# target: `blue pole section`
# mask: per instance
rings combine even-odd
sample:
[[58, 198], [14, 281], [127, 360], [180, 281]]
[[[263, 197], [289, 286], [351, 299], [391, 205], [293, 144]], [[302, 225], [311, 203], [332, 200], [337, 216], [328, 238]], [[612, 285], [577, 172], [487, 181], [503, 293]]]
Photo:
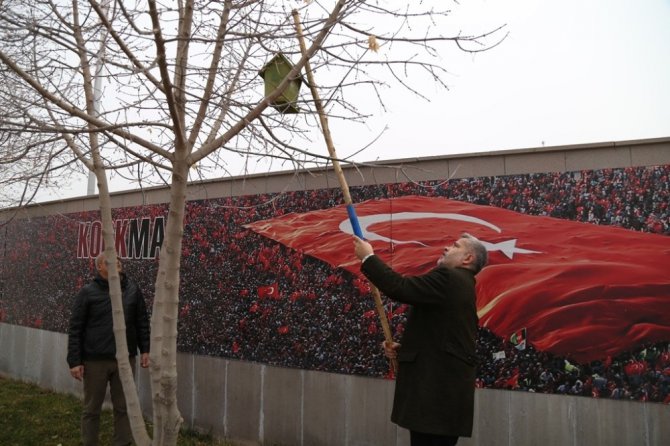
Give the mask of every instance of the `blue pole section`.
[[355, 235], [360, 238], [364, 239], [363, 235], [353, 204], [347, 204], [346, 209], [347, 207], [347, 212]]

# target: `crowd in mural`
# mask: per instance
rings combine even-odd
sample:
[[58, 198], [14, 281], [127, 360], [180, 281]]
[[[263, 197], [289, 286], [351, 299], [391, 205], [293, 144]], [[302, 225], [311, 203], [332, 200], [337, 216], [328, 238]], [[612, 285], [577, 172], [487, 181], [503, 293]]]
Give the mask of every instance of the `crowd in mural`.
[[615, 358], [609, 357], [587, 364], [577, 364], [568, 359], [537, 351], [528, 345], [521, 349], [498, 337], [484, 328], [480, 328], [477, 347], [480, 361], [476, 386], [481, 387], [528, 391], [532, 392], [576, 395], [603, 398], [623, 399], [658, 402], [670, 405], [670, 343], [666, 342], [641, 347], [632, 352], [627, 352]]
[[[261, 236], [245, 228], [245, 224], [295, 212], [329, 208], [343, 201], [339, 189], [322, 189], [189, 202], [186, 209], [181, 281], [178, 348], [182, 351], [307, 369], [374, 376], [388, 376], [388, 365], [379, 348], [383, 338], [367, 283], [356, 276]], [[354, 201], [412, 195], [438, 196], [479, 204], [495, 206], [531, 215], [543, 215], [670, 236], [670, 166], [655, 167], [475, 178], [422, 183], [408, 182], [351, 189]], [[523, 351], [482, 328], [478, 345], [480, 360], [478, 385], [488, 387], [665, 402], [670, 402], [670, 357], [668, 342], [642, 346], [636, 351], [590, 364], [576, 364], [568, 358], [560, 358], [532, 349], [532, 332], [528, 346]], [[99, 218], [94, 213], [53, 216], [7, 225], [0, 236], [4, 247], [0, 304], [0, 321], [62, 332], [66, 332], [70, 301], [77, 289], [91, 277], [92, 261], [74, 256], [78, 222]], [[125, 259], [126, 270], [141, 284], [150, 307], [157, 266], [156, 259]], [[165, 205], [115, 209], [115, 218], [167, 215]], [[386, 302], [389, 319], [397, 339], [403, 331], [407, 307]]]

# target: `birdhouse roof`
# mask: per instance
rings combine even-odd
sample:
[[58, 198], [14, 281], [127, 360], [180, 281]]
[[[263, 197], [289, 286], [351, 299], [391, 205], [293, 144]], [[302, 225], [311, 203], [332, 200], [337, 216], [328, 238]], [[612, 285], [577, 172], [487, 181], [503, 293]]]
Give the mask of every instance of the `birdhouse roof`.
[[[266, 71], [274, 66], [281, 65], [287, 66], [291, 70], [295, 65], [281, 52], [277, 52], [259, 71], [259, 76], [263, 78]], [[304, 83], [304, 79], [301, 73], [298, 73], [296, 79]]]

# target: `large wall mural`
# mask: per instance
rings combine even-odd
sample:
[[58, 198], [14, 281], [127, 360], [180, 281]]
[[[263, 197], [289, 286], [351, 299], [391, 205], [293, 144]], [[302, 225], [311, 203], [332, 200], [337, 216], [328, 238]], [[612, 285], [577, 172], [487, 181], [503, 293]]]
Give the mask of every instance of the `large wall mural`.
[[[478, 386], [484, 387], [670, 403], [670, 165], [653, 167], [476, 178], [418, 183], [397, 183], [351, 189], [364, 232], [379, 254], [396, 269], [409, 275], [431, 269], [442, 248], [466, 231], [483, 240], [490, 253], [490, 265], [478, 276], [479, 354]], [[379, 348], [383, 338], [367, 283], [359, 274], [350, 237], [351, 231], [339, 189], [323, 189], [188, 202], [185, 220], [178, 346], [180, 351], [306, 369], [381, 377], [390, 377], [387, 363]], [[92, 259], [102, 250], [101, 230], [97, 211], [12, 221], [0, 227], [0, 321], [65, 333], [73, 296], [92, 275]], [[150, 303], [167, 213], [165, 204], [115, 209], [116, 246], [129, 273], [141, 284]], [[402, 335], [408, 307], [384, 301], [395, 337]]]

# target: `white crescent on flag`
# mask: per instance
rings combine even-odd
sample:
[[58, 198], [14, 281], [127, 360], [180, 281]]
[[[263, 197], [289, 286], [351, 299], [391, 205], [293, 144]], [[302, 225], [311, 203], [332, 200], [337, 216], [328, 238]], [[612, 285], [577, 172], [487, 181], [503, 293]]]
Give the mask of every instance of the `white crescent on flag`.
[[[399, 240], [383, 236], [370, 230], [369, 227], [377, 223], [426, 219], [430, 218], [435, 219], [444, 219], [477, 224], [491, 229], [498, 233], [502, 233], [502, 230], [497, 226], [485, 220], [469, 215], [450, 213], [408, 212], [401, 212], [396, 214], [375, 214], [358, 217], [358, 219], [364, 238], [369, 241], [374, 240], [384, 241], [396, 244], [415, 244], [423, 246], [428, 246], [420, 241], [412, 240]], [[507, 240], [497, 243], [491, 243], [479, 238], [488, 251], [501, 251], [507, 258], [512, 259], [515, 253], [522, 254], [536, 254], [541, 252], [516, 247], [516, 239]], [[343, 232], [353, 236], [354, 232], [349, 218], [341, 221], [338, 228]]]

